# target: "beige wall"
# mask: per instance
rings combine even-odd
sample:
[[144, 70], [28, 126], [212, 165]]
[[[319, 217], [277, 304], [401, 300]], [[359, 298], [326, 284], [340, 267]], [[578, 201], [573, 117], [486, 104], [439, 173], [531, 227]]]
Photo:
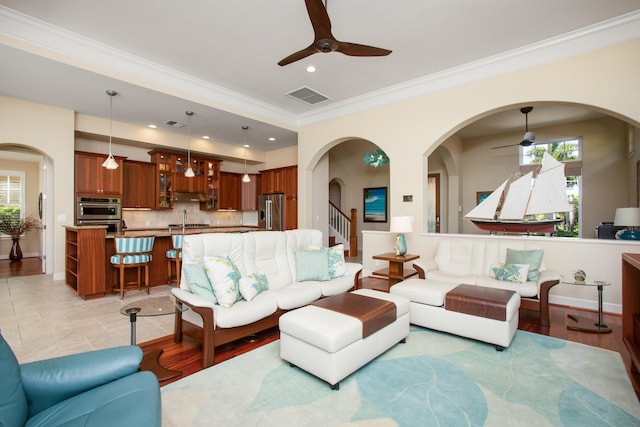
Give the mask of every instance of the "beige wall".
[[[300, 196], [298, 224], [300, 228], [318, 226], [312, 219], [314, 201], [325, 195], [314, 192], [310, 180], [324, 180], [326, 190], [329, 180], [324, 171], [315, 172], [316, 164], [329, 149], [347, 139], [362, 138], [376, 144], [390, 156], [390, 215], [415, 215], [414, 232], [408, 244], [410, 252], [418, 250], [426, 255], [432, 248], [431, 235], [423, 235], [426, 213], [424, 177], [428, 174], [427, 156], [449, 137], [471, 122], [500, 111], [538, 102], [565, 102], [579, 104], [621, 119], [635, 127], [640, 127], [640, 112], [637, 95], [640, 91], [640, 40], [635, 40], [570, 58], [447, 89], [439, 90], [410, 99], [302, 127], [299, 131], [298, 159]], [[620, 251], [640, 252], [640, 244], [635, 242], [601, 242], [589, 239], [573, 242], [558, 238], [552, 243], [554, 264], [562, 267], [561, 271], [567, 272], [582, 267], [593, 279], [608, 280], [613, 283], [605, 292], [605, 299], [615, 305], [620, 302]], [[363, 251], [365, 267], [373, 262], [371, 256], [392, 249], [392, 236], [387, 232], [365, 231]], [[555, 291], [563, 293], [567, 298], [595, 300], [595, 293], [571, 289], [567, 286]], [[413, 194], [413, 203], [402, 203], [402, 194]], [[638, 157], [636, 152], [627, 159], [628, 164], [634, 164]], [[606, 257], [599, 256], [600, 248], [610, 248]], [[635, 170], [627, 178], [628, 187], [635, 179]], [[414, 239], [420, 239], [419, 247], [411, 246]], [[383, 237], [368, 240], [368, 236], [379, 234]], [[450, 177], [449, 187], [456, 187], [456, 182]], [[327, 227], [320, 224], [321, 230], [327, 235]]]
[[46, 194], [47, 228], [46, 237], [47, 273], [53, 273], [56, 279], [64, 279], [64, 225], [72, 224], [74, 216], [73, 191], [68, 191], [74, 187], [74, 115], [73, 111], [0, 96], [0, 146], [7, 144], [29, 147], [46, 157], [50, 164], [49, 171], [51, 185]]
[[[576, 103], [602, 111], [625, 120], [637, 127], [640, 123], [640, 112], [635, 94], [640, 93], [640, 54], [640, 39], [571, 58], [420, 96], [393, 104], [351, 114], [302, 127], [299, 132], [299, 186], [302, 190], [299, 206], [299, 227], [313, 226], [312, 206], [316, 195], [307, 181], [318, 178], [328, 182], [328, 177], [314, 174], [315, 165], [327, 150], [346, 139], [356, 137], [368, 140], [382, 148], [391, 157], [390, 178], [390, 215], [408, 214], [416, 217], [415, 231], [422, 232], [425, 204], [423, 178], [427, 173], [426, 155], [433, 151], [439, 144], [465, 125], [482, 117], [526, 103], [547, 101]], [[402, 202], [402, 194], [412, 194], [414, 202], [410, 204]]]

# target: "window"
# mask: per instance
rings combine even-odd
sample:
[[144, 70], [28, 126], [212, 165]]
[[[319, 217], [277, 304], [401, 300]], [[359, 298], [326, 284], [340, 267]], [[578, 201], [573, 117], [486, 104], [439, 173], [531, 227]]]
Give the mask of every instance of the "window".
[[25, 208], [24, 204], [25, 186], [25, 173], [22, 171], [18, 171], [0, 170], [0, 213], [7, 213], [13, 216], [17, 219], [20, 219], [24, 217]]
[[528, 147], [520, 147], [520, 166], [524, 166], [538, 164], [541, 162], [542, 156], [545, 151], [552, 155], [556, 160], [567, 163], [572, 162], [580, 162], [582, 159], [582, 139], [578, 137], [538, 142]]

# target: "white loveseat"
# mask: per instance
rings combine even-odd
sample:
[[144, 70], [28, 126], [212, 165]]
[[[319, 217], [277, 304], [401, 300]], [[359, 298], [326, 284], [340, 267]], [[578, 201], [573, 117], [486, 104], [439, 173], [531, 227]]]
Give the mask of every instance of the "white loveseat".
[[482, 239], [446, 238], [440, 241], [434, 259], [414, 263], [414, 267], [418, 270], [419, 278], [426, 279], [426, 284], [433, 282], [453, 284], [466, 284], [510, 290], [517, 292], [521, 298], [521, 308], [539, 311], [541, 326], [549, 326], [548, 301], [549, 290], [559, 282], [561, 277], [558, 272], [547, 270], [543, 260], [540, 266], [538, 280], [526, 280], [523, 284], [500, 280], [490, 277], [492, 269], [500, 263], [505, 263], [507, 259], [507, 250], [523, 251], [540, 250], [536, 244], [519, 241], [498, 240], [492, 238]]
[[[283, 231], [261, 231], [242, 233], [208, 233], [185, 236], [182, 249], [183, 272], [180, 287], [171, 290], [178, 301], [190, 308], [186, 312], [176, 314], [174, 341], [181, 342], [183, 334], [191, 337], [203, 344], [203, 368], [213, 365], [215, 347], [278, 325], [279, 318], [284, 312], [304, 306], [322, 297], [340, 294], [355, 288], [362, 266], [355, 263], [345, 263], [345, 275], [322, 281], [297, 282], [296, 251], [322, 246], [322, 235], [320, 231], [299, 229]], [[203, 263], [204, 257], [228, 256], [243, 277], [260, 271], [268, 278], [268, 289], [254, 297], [251, 301], [239, 300], [227, 309], [192, 292], [185, 274], [188, 265]]]

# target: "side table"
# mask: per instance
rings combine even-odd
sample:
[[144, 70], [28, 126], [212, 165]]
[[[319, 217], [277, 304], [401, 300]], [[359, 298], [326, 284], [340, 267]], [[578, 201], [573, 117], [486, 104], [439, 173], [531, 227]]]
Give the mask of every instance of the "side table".
[[[137, 317], [147, 317], [173, 314], [185, 311], [189, 309], [181, 304], [177, 304], [174, 298], [167, 296], [151, 297], [141, 300], [133, 302], [124, 306], [120, 310], [121, 314], [129, 316], [131, 327], [131, 337], [130, 341], [131, 345], [136, 345], [136, 323]], [[157, 349], [144, 354], [140, 366], [140, 370], [147, 370], [153, 372], [157, 377], [159, 381], [167, 380], [173, 378], [182, 374], [182, 372], [168, 369], [160, 365], [159, 359], [163, 351], [162, 349]]]
[[387, 277], [389, 282], [389, 288], [395, 284], [419, 273], [414, 269], [410, 269], [404, 268], [404, 263], [420, 258], [419, 255], [407, 254], [400, 256], [393, 253], [383, 253], [385, 254], [376, 255], [372, 257], [374, 259], [388, 261], [389, 267], [385, 269], [374, 271], [373, 274], [378, 276]]
[[576, 286], [597, 287], [598, 295], [598, 321], [594, 323], [594, 320], [571, 314], [566, 314], [569, 321], [567, 329], [587, 332], [606, 333], [611, 332], [611, 328], [604, 324], [603, 317], [603, 290], [605, 286], [609, 286], [611, 284], [603, 281], [583, 282], [573, 282], [563, 281], [560, 283], [564, 284]]

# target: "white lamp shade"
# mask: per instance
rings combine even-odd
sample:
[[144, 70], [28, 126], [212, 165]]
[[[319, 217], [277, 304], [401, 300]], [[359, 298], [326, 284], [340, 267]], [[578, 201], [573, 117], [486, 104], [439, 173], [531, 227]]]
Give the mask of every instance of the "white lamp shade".
[[629, 207], [627, 208], [617, 208], [615, 213], [614, 224], [615, 226], [619, 226], [636, 227], [640, 226], [640, 208]]
[[191, 166], [188, 166], [188, 167], [185, 172], [185, 177], [194, 177], [195, 175], [195, 174]]
[[107, 169], [113, 170], [118, 168], [120, 166], [119, 165], [113, 156], [114, 155], [109, 154], [109, 155], [106, 159], [101, 165]]
[[408, 216], [397, 216], [391, 218], [390, 227], [390, 232], [399, 233], [412, 233], [412, 217]]

